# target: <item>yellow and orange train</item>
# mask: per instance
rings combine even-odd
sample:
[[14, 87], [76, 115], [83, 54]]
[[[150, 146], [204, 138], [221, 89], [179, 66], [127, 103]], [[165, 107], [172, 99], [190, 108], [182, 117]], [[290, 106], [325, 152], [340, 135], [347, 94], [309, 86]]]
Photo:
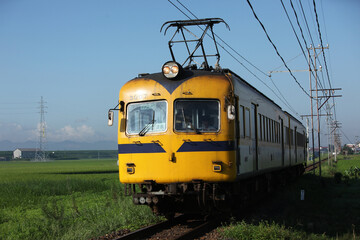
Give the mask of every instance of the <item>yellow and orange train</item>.
[[[125, 184], [127, 194], [132, 195], [134, 204], [150, 205], [154, 212], [170, 216], [177, 212], [185, 212], [223, 210], [232, 205], [241, 205], [250, 200], [259, 192], [265, 192], [284, 181], [289, 174], [301, 174], [306, 160], [306, 144], [305, 127], [296, 119], [243, 79], [228, 69], [198, 69], [190, 67], [183, 67], [173, 60], [164, 64], [160, 73], [144, 74], [128, 82], [120, 89], [119, 100], [118, 142], [118, 153], [120, 182]], [[111, 126], [113, 119], [113, 113], [109, 112], [109, 121]]]

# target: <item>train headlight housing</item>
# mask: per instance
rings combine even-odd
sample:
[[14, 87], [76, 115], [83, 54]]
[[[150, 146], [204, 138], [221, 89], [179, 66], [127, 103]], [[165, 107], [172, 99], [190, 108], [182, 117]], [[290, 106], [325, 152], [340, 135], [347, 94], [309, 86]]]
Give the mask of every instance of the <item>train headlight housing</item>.
[[177, 63], [173, 61], [169, 61], [164, 64], [162, 68], [162, 72], [165, 77], [169, 79], [174, 79], [180, 74], [181, 70], [181, 66]]

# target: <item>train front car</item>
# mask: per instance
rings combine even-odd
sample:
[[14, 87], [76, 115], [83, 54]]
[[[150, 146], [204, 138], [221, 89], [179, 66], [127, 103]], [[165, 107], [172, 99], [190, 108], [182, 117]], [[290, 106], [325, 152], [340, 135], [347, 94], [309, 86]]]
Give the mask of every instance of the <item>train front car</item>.
[[[126, 184], [127, 195], [132, 193], [134, 204], [148, 204], [156, 213], [165, 214], [200, 210], [205, 211], [216, 206], [226, 198], [226, 194], [218, 185], [224, 182], [235, 181], [236, 175], [234, 129], [234, 114], [232, 106], [232, 85], [230, 79], [224, 73], [201, 70], [195, 70], [183, 69], [175, 63], [169, 63], [163, 67], [163, 73], [150, 74], [145, 76], [140, 76], [126, 83], [122, 88], [119, 96], [124, 106], [119, 118], [119, 127], [118, 144], [120, 181]], [[178, 76], [172, 78], [166, 75], [168, 65], [178, 71]], [[135, 184], [141, 187], [136, 189]]]

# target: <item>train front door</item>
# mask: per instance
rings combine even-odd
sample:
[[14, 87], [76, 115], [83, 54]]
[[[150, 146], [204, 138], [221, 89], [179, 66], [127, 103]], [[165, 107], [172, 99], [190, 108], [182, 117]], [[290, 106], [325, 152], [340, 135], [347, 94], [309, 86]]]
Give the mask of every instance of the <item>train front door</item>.
[[258, 163], [258, 138], [257, 119], [257, 105], [252, 103], [251, 106], [250, 118], [251, 124], [251, 153], [253, 157], [254, 169], [254, 171], [258, 171], [259, 164]]

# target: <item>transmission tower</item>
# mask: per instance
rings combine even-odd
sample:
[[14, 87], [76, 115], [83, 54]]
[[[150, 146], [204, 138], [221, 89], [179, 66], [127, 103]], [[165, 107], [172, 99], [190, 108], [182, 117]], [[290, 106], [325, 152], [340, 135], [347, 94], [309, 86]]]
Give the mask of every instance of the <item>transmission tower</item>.
[[40, 114], [39, 131], [39, 137], [38, 148], [36, 149], [35, 160], [35, 161], [39, 161], [42, 162], [47, 161], [46, 150], [46, 131], [45, 112], [46, 114], [45, 108], [48, 108], [45, 106], [46, 102], [43, 99], [42, 95], [41, 97], [41, 101], [39, 102], [40, 106], [39, 105], [40, 110]]

